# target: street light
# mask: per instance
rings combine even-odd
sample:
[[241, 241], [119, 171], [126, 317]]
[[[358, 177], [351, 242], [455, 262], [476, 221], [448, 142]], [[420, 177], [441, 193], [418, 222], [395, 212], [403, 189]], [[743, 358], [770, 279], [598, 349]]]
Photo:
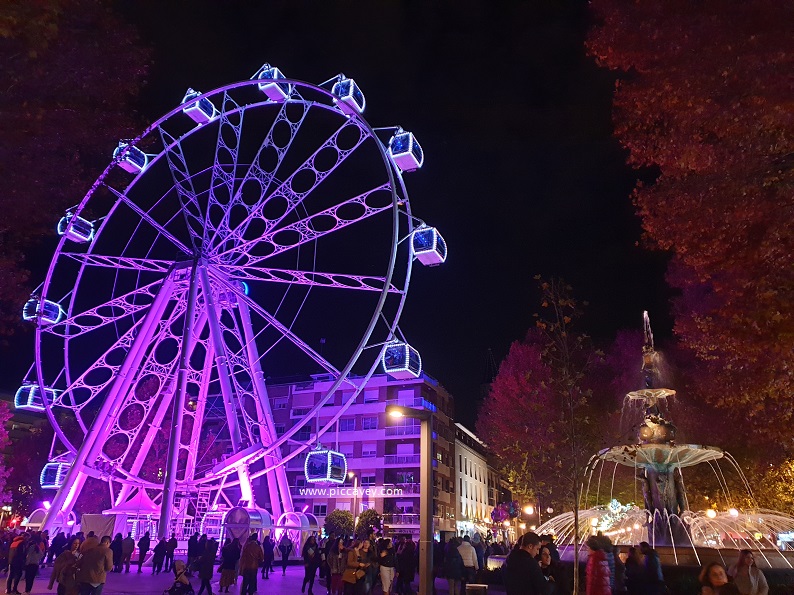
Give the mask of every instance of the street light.
[[354, 472], [350, 471], [348, 474], [348, 478], [353, 479], [354, 483], [353, 490], [354, 488], [353, 501], [353, 511], [354, 529], [353, 531], [355, 536], [356, 523], [357, 521], [357, 496], [358, 478]]
[[433, 561], [432, 557], [433, 545], [433, 505], [432, 494], [433, 482], [432, 478], [431, 419], [431, 412], [424, 409], [417, 409], [391, 404], [386, 406], [386, 412], [390, 417], [419, 419], [421, 422], [420, 445], [420, 517], [419, 556], [419, 595], [433, 595]]

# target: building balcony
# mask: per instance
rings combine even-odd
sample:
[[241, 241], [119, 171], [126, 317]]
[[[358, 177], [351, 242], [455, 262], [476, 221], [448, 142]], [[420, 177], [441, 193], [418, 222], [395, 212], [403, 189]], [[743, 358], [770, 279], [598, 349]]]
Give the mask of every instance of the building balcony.
[[385, 429], [385, 434], [387, 437], [402, 436], [418, 436], [421, 430], [421, 426], [417, 424], [412, 426], [387, 426]]
[[[384, 488], [392, 488], [394, 491], [392, 495], [395, 497], [402, 497], [408, 495], [420, 495], [420, 484], [416, 483], [397, 483], [393, 484], [389, 483], [384, 483]], [[401, 489], [401, 494], [396, 492]]]
[[406, 514], [383, 514], [383, 523], [391, 527], [402, 526], [400, 527], [411, 526], [419, 526], [420, 520], [419, 522], [420, 514], [404, 513]]
[[420, 454], [411, 454], [407, 455], [397, 454], [392, 455], [384, 455], [384, 463], [386, 466], [393, 465], [397, 465], [401, 466], [408, 465], [419, 465], [421, 456]]

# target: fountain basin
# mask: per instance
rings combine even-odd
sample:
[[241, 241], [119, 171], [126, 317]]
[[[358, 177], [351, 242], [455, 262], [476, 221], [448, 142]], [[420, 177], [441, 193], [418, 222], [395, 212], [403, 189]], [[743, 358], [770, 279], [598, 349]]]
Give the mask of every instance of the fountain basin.
[[676, 467], [681, 468], [719, 459], [724, 456], [724, 451], [717, 447], [688, 444], [635, 444], [616, 446], [600, 451], [597, 456], [600, 460], [612, 462], [631, 467], [650, 467], [659, 471], [668, 470]]

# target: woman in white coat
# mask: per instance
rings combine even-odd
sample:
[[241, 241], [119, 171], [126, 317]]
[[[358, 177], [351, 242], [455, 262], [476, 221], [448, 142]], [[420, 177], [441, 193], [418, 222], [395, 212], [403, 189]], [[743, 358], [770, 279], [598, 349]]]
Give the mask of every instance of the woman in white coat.
[[732, 579], [741, 595], [768, 595], [769, 588], [765, 577], [762, 571], [756, 567], [752, 551], [745, 549], [739, 552], [739, 556], [737, 562], [728, 569], [728, 574]]

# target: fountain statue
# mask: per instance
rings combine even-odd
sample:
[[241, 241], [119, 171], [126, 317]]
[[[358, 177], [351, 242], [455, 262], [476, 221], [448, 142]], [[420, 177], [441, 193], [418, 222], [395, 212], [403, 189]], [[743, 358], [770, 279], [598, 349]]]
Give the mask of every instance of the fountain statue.
[[[779, 535], [794, 532], [794, 517], [777, 512], [755, 508], [741, 512], [735, 508], [724, 511], [712, 509], [700, 512], [690, 510], [682, 469], [706, 463], [714, 470], [725, 495], [729, 496], [728, 486], [719, 465], [720, 460], [726, 461], [738, 475], [751, 496], [748, 482], [733, 458], [719, 447], [676, 443], [676, 428], [670, 420], [670, 404], [677, 392], [662, 386], [659, 355], [655, 350], [648, 312], [644, 312], [644, 342], [642, 350], [642, 369], [644, 388], [625, 395], [621, 419], [621, 430], [630, 436], [630, 443], [604, 449], [591, 458], [584, 472], [585, 481], [580, 501], [586, 503], [595, 500], [596, 506], [579, 511], [579, 525], [575, 530], [573, 512], [563, 513], [544, 523], [537, 532], [554, 534], [562, 546], [573, 542], [574, 529], [578, 534], [578, 543], [582, 543], [590, 533], [601, 531], [616, 543], [629, 545], [645, 541], [669, 554], [668, 563], [701, 565], [725, 548], [750, 549], [762, 554], [755, 559], [759, 565], [794, 568], [791, 552], [782, 552], [776, 543]], [[635, 503], [621, 504], [614, 496], [614, 479], [619, 466], [633, 471], [638, 501], [641, 492], [642, 508]], [[602, 504], [601, 484], [607, 464], [615, 464], [607, 474], [613, 478], [606, 502]], [[595, 496], [590, 493], [594, 478], [596, 485]]]

